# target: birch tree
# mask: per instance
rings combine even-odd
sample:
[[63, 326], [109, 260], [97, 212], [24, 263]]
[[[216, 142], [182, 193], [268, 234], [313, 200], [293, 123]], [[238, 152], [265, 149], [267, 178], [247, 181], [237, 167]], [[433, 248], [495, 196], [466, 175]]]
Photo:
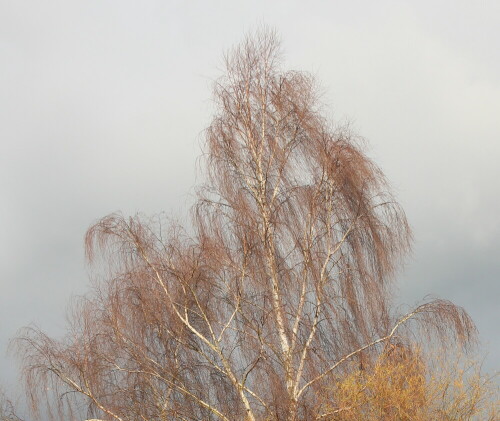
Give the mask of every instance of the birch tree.
[[348, 372], [353, 363], [366, 368], [392, 344], [410, 341], [456, 341], [466, 345], [474, 341], [475, 327], [464, 310], [445, 300], [428, 301], [402, 315], [392, 310], [391, 294], [395, 273], [410, 248], [411, 234], [404, 212], [394, 198], [380, 169], [364, 154], [359, 138], [346, 127], [337, 127], [324, 117], [314, 78], [309, 73], [282, 70], [280, 44], [272, 31], [264, 30], [251, 35], [225, 55], [225, 74], [214, 84], [215, 115], [205, 134], [204, 162], [207, 182], [198, 189], [198, 199], [192, 210], [192, 225], [187, 228], [137, 216], [129, 219], [115, 213], [100, 220], [86, 234], [88, 261], [106, 261], [111, 275], [97, 283], [92, 293], [74, 304], [68, 336], [59, 342], [35, 329], [26, 330], [18, 344], [24, 360], [24, 374], [33, 408], [39, 407], [49, 393], [59, 397], [49, 405], [55, 417], [80, 411], [86, 404], [89, 415], [108, 420], [319, 420], [336, 398], [326, 391], [333, 378]]

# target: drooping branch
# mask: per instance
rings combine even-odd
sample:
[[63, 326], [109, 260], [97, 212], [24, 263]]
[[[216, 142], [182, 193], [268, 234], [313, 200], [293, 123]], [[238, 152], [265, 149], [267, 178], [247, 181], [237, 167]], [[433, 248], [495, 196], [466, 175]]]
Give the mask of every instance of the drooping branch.
[[341, 358], [319, 375], [312, 379], [306, 382], [298, 392], [298, 396], [302, 395], [311, 385], [325, 377], [342, 364], [366, 350], [379, 344], [391, 341], [402, 326], [409, 321], [413, 319], [418, 319], [426, 328], [434, 328], [437, 332], [439, 337], [444, 339], [449, 333], [462, 345], [467, 345], [474, 341], [475, 337], [474, 333], [476, 329], [469, 315], [461, 308], [445, 300], [437, 300], [420, 305], [414, 310], [406, 314], [397, 321], [388, 334], [358, 348]]

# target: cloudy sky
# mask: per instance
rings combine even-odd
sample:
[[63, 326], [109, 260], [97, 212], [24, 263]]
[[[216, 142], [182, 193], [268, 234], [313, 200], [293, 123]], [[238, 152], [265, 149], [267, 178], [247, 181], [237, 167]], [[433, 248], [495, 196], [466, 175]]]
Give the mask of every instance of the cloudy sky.
[[156, 214], [163, 211], [181, 217], [192, 200], [193, 185], [203, 177], [195, 170], [203, 132], [213, 110], [210, 99], [212, 82], [221, 72], [223, 51], [238, 42], [247, 31], [263, 23], [277, 28], [283, 41], [286, 67], [313, 72], [321, 82], [332, 119], [349, 122], [368, 141], [368, 154], [383, 168], [406, 211], [415, 233], [414, 251], [399, 279], [400, 302], [413, 303], [432, 293], [466, 307], [479, 326], [483, 350], [489, 353], [484, 367], [496, 371], [500, 357], [499, 313], [500, 235], [500, 7], [499, 1], [277, 1], [19, 1], [0, 0], [0, 382], [7, 390], [16, 386], [15, 358], [6, 355], [8, 342], [21, 327], [34, 323], [55, 336], [64, 332], [65, 313], [70, 297], [89, 290], [88, 272], [83, 259], [83, 236], [90, 223], [112, 212]]

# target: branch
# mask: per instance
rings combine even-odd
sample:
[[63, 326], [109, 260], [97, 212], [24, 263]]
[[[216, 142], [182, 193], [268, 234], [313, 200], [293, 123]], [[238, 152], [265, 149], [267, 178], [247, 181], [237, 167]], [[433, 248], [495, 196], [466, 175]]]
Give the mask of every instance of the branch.
[[373, 341], [354, 351], [346, 355], [339, 360], [324, 372], [308, 382], [300, 389], [297, 395], [297, 399], [301, 396], [304, 391], [310, 386], [323, 378], [341, 364], [355, 355], [356, 355], [368, 348], [372, 347], [380, 343], [390, 340], [394, 335], [399, 327], [417, 314], [424, 311], [427, 305], [421, 305], [417, 309], [401, 318], [394, 326], [390, 333], [383, 337]]

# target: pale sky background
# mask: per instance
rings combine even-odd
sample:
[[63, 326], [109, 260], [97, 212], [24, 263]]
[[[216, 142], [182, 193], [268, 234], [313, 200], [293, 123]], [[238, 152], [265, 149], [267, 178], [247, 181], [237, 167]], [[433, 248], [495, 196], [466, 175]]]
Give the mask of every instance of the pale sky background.
[[194, 183], [202, 179], [196, 169], [202, 133], [212, 116], [211, 85], [222, 69], [222, 52], [240, 41], [246, 32], [262, 23], [275, 27], [283, 40], [286, 68], [310, 71], [320, 80], [331, 115], [338, 121], [351, 120], [354, 130], [368, 140], [368, 154], [383, 168], [405, 210], [415, 233], [414, 252], [399, 280], [400, 302], [411, 304], [432, 293], [463, 306], [476, 320], [486, 357], [485, 368], [491, 371], [499, 369], [500, 223], [500, 1], [247, 1], [46, 1], [0, 0], [0, 383], [7, 391], [16, 389], [17, 377], [14, 357], [6, 355], [8, 342], [21, 327], [35, 323], [54, 336], [64, 333], [66, 307], [71, 296], [87, 292], [89, 284], [83, 253], [83, 235], [91, 223], [112, 212], [156, 214], [163, 211], [180, 217], [191, 202]]

